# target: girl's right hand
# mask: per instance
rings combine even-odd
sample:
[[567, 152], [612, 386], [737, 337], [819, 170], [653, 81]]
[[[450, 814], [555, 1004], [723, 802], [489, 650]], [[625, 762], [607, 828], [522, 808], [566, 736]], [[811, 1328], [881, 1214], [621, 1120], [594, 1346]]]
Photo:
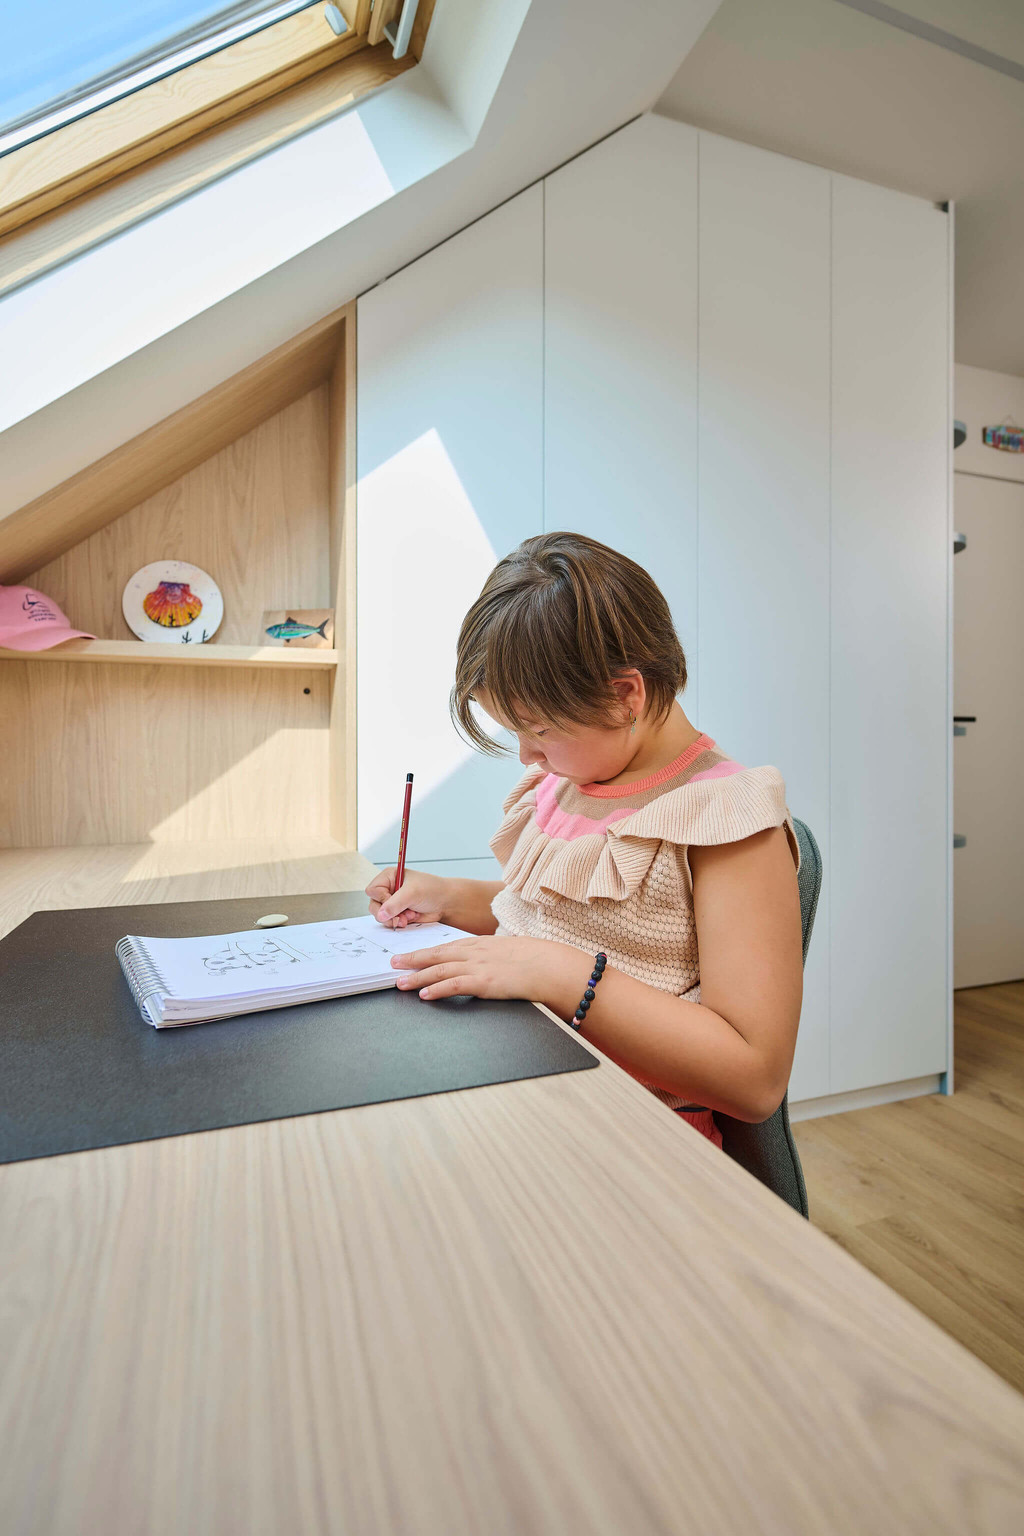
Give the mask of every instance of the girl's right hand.
[[364, 891], [370, 900], [370, 913], [384, 925], [395, 928], [439, 922], [443, 919], [446, 892], [451, 882], [442, 877], [406, 869], [403, 884], [397, 892], [394, 888], [394, 879], [398, 869], [392, 867], [378, 873]]

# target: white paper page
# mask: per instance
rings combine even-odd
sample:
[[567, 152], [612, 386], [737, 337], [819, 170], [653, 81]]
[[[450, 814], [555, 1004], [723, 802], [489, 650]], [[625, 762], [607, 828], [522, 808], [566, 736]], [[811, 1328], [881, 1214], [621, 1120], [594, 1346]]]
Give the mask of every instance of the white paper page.
[[177, 999], [222, 999], [333, 982], [343, 983], [355, 989], [359, 982], [389, 975], [391, 956], [468, 937], [463, 931], [440, 923], [392, 931], [368, 916], [269, 929], [250, 929], [230, 934], [176, 939], [141, 937], [140, 941], [167, 985], [167, 995]]

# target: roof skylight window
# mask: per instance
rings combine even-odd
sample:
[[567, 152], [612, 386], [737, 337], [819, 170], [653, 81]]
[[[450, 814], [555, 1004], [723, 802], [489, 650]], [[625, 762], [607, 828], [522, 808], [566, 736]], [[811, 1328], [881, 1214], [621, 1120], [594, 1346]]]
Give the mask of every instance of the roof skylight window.
[[18, 283], [272, 150], [388, 85], [420, 60], [436, 0], [104, 0], [0, 0], [0, 287]]
[[5, 5], [0, 22], [0, 155], [11, 151], [301, 11], [311, 8], [310, 0], [239, 0], [227, 6], [209, 0], [92, 0], [47, 0], [46, 6]]

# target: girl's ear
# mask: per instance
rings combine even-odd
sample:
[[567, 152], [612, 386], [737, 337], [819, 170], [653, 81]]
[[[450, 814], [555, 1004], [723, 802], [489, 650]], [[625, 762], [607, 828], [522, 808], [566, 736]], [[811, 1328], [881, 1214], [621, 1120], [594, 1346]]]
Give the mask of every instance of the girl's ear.
[[635, 668], [618, 675], [612, 679], [611, 686], [624, 712], [631, 712], [638, 719], [643, 719], [646, 703], [646, 688], [642, 674]]

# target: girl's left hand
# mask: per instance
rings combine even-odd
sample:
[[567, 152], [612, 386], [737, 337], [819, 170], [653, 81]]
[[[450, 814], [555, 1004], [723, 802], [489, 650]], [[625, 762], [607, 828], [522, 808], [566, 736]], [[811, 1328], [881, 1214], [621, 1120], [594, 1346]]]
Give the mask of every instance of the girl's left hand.
[[466, 994], [483, 998], [519, 998], [546, 1004], [556, 1012], [565, 1007], [565, 998], [572, 996], [572, 1010], [582, 993], [593, 962], [586, 953], [572, 946], [551, 941], [514, 937], [475, 937], [392, 957], [394, 968], [413, 973], [401, 976], [396, 986], [404, 990], [419, 989], [421, 998], [430, 1000]]

